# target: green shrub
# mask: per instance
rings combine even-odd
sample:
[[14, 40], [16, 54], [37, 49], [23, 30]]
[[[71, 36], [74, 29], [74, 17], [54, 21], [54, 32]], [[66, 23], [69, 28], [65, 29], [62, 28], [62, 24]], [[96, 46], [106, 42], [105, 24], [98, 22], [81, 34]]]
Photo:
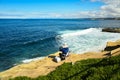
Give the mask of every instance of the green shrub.
[[19, 76], [21, 77], [16, 77], [13, 79], [9, 79], [12, 80], [31, 80], [33, 79], [25, 76]]

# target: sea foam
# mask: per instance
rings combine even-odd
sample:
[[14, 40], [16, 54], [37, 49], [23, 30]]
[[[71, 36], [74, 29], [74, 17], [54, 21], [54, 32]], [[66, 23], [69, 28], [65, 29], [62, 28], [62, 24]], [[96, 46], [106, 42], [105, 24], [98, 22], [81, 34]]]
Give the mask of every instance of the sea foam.
[[44, 59], [46, 57], [38, 57], [36, 58], [30, 59], [26, 59], [21, 62], [26, 63], [27, 63], [38, 60]]
[[75, 36], [87, 34], [93, 31], [94, 30], [96, 29], [94, 28], [91, 28], [83, 30], [69, 31], [65, 31], [63, 32], [67, 32], [69, 33], [62, 34], [61, 37], [66, 37]]
[[90, 29], [80, 30], [72, 30], [60, 32], [62, 34], [60, 34], [58, 39], [58, 35], [56, 40], [60, 46], [61, 44], [65, 43], [69, 43], [68, 44], [70, 48], [70, 51], [74, 53], [78, 53], [79, 54], [91, 51], [99, 51], [104, 49], [106, 45], [106, 42], [109, 41], [114, 41], [119, 39], [120, 37], [119, 33], [111, 33], [103, 32], [102, 33], [101, 28], [88, 28]]

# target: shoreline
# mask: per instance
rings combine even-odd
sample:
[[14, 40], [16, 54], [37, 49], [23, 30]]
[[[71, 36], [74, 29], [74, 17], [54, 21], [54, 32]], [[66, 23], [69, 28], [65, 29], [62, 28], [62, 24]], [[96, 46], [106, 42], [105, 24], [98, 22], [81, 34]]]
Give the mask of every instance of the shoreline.
[[[74, 64], [74, 62], [81, 60], [93, 58], [102, 58], [106, 57], [105, 54], [109, 51], [107, 51], [103, 50], [105, 51], [95, 52], [88, 52], [81, 54], [79, 54], [71, 53], [69, 57], [66, 58], [66, 60], [64, 60], [58, 63], [54, 62], [53, 59], [54, 56], [58, 56], [59, 52], [57, 52], [53, 54], [51, 54], [47, 56], [42, 59], [33, 61], [28, 63], [24, 63], [13, 67], [7, 70], [0, 72], [0, 80], [8, 80], [9, 78], [13, 78], [19, 76], [26, 76], [34, 78], [39, 76], [42, 75], [46, 75], [52, 71], [56, 69], [56, 67], [57, 67], [63, 64], [63, 63], [72, 62], [70, 63]], [[107, 49], [107, 47], [109, 48], [109, 46], [113, 46], [113, 47], [117, 45], [120, 45], [120, 40], [118, 40], [114, 42], [107, 42], [106, 47]], [[120, 52], [116, 53], [118, 54], [114, 54], [112, 55], [116, 55], [120, 54]], [[109, 49], [111, 50], [112, 50], [114, 49]]]

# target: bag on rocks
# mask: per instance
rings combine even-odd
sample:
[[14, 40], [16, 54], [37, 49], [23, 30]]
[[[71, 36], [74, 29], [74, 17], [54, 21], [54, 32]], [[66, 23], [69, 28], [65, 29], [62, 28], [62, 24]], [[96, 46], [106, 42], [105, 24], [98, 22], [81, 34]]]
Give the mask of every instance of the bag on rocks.
[[55, 63], [56, 62], [60, 62], [61, 60], [61, 58], [57, 56], [54, 58]]

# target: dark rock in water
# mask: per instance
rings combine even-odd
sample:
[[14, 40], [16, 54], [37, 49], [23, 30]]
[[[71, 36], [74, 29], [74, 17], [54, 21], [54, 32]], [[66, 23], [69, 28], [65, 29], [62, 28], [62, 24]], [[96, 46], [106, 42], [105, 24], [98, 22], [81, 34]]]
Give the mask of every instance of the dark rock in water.
[[111, 32], [116, 33], [120, 33], [120, 28], [104, 28], [103, 27], [102, 32]]

